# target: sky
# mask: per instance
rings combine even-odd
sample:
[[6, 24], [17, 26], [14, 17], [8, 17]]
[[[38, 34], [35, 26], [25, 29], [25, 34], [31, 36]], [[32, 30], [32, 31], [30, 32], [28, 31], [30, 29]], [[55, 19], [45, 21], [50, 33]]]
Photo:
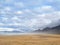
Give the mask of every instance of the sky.
[[60, 25], [59, 21], [60, 23], [60, 0], [0, 0], [0, 31], [16, 31], [27, 32], [34, 31], [38, 29], [42, 29], [41, 30], [47, 27], [51, 27], [49, 28], [54, 27]]

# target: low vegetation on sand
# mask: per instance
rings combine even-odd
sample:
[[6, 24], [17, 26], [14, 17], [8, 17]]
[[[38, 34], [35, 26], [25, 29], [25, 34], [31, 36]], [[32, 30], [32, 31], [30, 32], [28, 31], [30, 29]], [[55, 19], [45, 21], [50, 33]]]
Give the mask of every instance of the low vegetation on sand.
[[15, 35], [13, 36], [0, 36], [0, 45], [60, 45], [60, 35], [16, 35], [18, 36]]

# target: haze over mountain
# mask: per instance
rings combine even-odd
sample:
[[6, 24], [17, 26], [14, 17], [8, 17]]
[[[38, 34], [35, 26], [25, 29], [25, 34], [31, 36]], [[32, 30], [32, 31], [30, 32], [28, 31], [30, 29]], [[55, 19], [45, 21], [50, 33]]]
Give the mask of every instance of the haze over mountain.
[[56, 34], [60, 34], [60, 24], [59, 26], [53, 27], [51, 28], [47, 27], [42, 30], [39, 29], [33, 32], [37, 33], [45, 33]]

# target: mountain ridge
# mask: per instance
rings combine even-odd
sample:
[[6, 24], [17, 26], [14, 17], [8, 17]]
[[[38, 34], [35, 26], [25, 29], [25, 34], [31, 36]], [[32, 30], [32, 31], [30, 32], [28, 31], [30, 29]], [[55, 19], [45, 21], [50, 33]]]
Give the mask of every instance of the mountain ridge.
[[60, 34], [60, 25], [55, 27], [49, 28], [50, 27], [45, 28], [42, 30], [39, 29], [32, 32], [43, 33], [47, 33], [56, 34]]

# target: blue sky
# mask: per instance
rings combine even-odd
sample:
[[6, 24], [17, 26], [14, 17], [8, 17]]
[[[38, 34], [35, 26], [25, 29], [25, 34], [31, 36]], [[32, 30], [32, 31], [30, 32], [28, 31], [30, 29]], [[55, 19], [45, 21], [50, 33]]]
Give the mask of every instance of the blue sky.
[[16, 31], [14, 30], [25, 32], [29, 31], [33, 31], [40, 28], [41, 29], [43, 29], [47, 27], [53, 27], [59, 25], [60, 25], [59, 21], [60, 23], [60, 0], [0, 0], [0, 31]]

